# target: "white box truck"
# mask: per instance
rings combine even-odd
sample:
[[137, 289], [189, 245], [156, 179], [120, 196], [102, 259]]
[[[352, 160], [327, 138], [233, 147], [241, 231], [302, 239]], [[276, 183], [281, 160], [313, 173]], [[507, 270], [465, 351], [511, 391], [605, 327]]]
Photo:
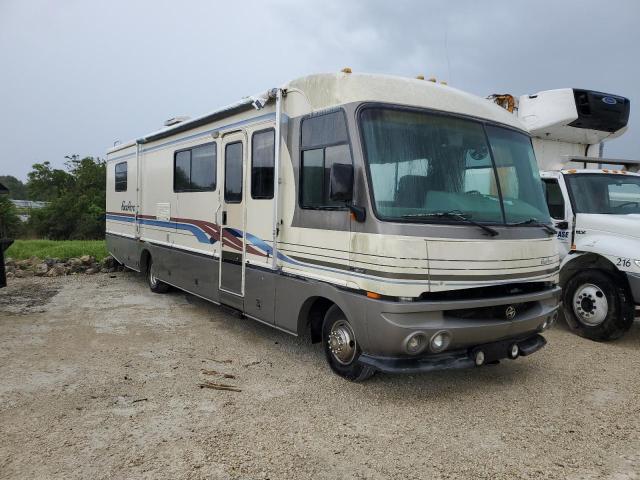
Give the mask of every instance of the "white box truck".
[[504, 94], [490, 97], [515, 114], [527, 127], [533, 138], [533, 144], [546, 190], [546, 198], [551, 216], [555, 223], [561, 258], [560, 282], [563, 289], [563, 312], [568, 325], [579, 334], [594, 340], [610, 340], [622, 336], [633, 324], [636, 307], [640, 302], [640, 177], [637, 173], [640, 161], [602, 158], [603, 142], [621, 135], [626, 131], [630, 108], [629, 99], [620, 96], [588, 90], [565, 88], [524, 95], [517, 99]]

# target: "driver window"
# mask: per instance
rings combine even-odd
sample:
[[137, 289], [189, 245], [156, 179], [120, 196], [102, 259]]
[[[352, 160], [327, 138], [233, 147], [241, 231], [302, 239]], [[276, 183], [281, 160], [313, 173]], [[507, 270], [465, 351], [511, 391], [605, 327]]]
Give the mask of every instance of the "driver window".
[[545, 194], [546, 200], [551, 217], [557, 220], [563, 220], [565, 216], [565, 208], [564, 199], [559, 184], [557, 180], [544, 180], [545, 187]]

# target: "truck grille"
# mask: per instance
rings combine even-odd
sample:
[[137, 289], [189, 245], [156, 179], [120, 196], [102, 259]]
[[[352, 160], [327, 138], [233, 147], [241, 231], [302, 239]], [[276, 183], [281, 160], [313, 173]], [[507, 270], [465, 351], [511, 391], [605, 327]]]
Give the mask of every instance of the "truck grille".
[[[486, 307], [465, 309], [451, 310], [444, 312], [445, 317], [470, 320], [485, 320], [490, 319], [510, 321], [516, 318], [532, 309], [536, 306], [537, 302], [524, 302], [526, 303], [508, 304]], [[515, 312], [511, 318], [509, 315], [509, 307], [515, 308]]]

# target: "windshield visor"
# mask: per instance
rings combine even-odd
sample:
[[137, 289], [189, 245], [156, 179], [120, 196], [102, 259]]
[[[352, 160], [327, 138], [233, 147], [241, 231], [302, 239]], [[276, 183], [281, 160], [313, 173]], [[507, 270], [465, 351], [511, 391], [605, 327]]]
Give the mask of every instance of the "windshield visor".
[[489, 223], [516, 223], [533, 219], [545, 223], [550, 221], [532, 145], [528, 136], [506, 128], [483, 124], [477, 121], [417, 111], [382, 107], [364, 109], [359, 117], [376, 211], [380, 219], [431, 222], [433, 214], [454, 211], [474, 220]]
[[565, 175], [565, 179], [574, 205], [574, 209], [577, 213], [600, 214], [612, 214], [616, 215], [640, 213], [640, 177], [634, 176], [598, 174], [590, 174], [586, 173]]

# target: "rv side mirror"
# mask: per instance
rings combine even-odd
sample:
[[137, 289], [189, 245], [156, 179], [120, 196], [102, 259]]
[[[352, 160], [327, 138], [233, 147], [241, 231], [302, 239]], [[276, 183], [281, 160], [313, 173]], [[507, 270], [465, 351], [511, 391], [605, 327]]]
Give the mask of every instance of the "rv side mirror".
[[353, 193], [353, 179], [354, 175], [353, 166], [350, 164], [343, 164], [335, 163], [331, 166], [330, 175], [330, 199], [333, 201], [340, 201], [348, 203], [352, 201]]

